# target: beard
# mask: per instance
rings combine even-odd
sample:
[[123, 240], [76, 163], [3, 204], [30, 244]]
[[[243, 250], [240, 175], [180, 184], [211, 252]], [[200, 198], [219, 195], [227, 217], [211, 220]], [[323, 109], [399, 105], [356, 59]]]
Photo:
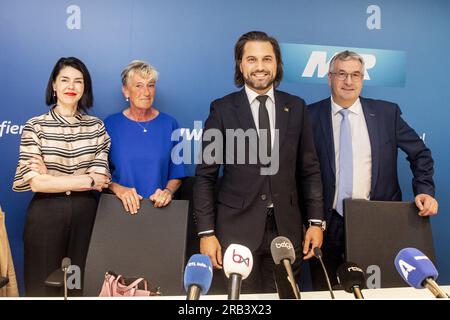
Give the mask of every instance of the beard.
[[245, 75], [243, 74], [244, 81], [246, 85], [252, 89], [257, 90], [264, 90], [269, 88], [273, 85], [275, 77], [272, 73], [268, 73], [267, 77], [263, 79], [258, 79], [254, 76], [250, 75]]

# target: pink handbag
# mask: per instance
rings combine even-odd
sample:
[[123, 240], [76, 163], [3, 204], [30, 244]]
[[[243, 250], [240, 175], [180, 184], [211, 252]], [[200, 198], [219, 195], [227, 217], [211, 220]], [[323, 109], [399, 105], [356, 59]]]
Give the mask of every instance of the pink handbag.
[[[160, 296], [159, 287], [154, 291], [148, 289], [148, 285], [147, 281], [143, 278], [138, 278], [129, 284], [127, 285], [125, 280], [122, 275], [117, 275], [113, 272], [110, 271], [105, 274], [105, 277], [99, 297], [117, 297], [124, 296], [122, 297], [135, 296]], [[142, 283], [144, 285], [143, 289], [140, 289], [138, 285]]]

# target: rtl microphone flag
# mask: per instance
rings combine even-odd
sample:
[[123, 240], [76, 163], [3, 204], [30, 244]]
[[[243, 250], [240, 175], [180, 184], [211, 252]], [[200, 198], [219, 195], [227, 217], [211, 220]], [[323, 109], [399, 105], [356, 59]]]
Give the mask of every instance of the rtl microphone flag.
[[213, 273], [212, 264], [210, 259], [207, 255], [199, 254], [193, 254], [189, 260], [186, 266], [184, 276], [184, 287], [187, 292], [194, 286], [198, 288], [201, 294], [206, 294], [210, 287], [212, 281]]

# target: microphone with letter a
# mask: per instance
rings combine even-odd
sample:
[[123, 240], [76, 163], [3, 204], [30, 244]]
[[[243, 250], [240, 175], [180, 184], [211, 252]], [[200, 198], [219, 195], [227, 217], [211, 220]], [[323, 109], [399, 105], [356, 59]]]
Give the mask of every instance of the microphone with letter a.
[[325, 275], [326, 280], [330, 293], [332, 299], [335, 299], [334, 293], [333, 292], [328, 274], [325, 266], [322, 259], [322, 252], [320, 248], [319, 247], [315, 247], [313, 250], [314, 255], [320, 262]]
[[448, 294], [443, 291], [437, 284], [435, 281], [438, 277], [438, 273], [432, 261], [420, 251], [414, 248], [405, 248], [400, 250], [394, 261], [396, 269], [404, 280], [411, 286], [418, 289], [426, 288], [431, 291], [436, 298], [449, 298]]
[[199, 254], [193, 254], [189, 260], [185, 268], [184, 277], [184, 287], [187, 292], [187, 300], [197, 300], [200, 298], [200, 294], [206, 294], [210, 287], [212, 281], [213, 273], [212, 264], [210, 259], [207, 255]]
[[337, 270], [337, 279], [339, 283], [344, 289], [347, 293], [353, 293], [356, 299], [364, 299], [362, 294], [361, 289], [365, 287], [365, 281], [366, 283], [365, 275], [362, 269], [356, 264], [352, 262], [345, 262], [339, 266]]
[[[291, 242], [288, 238], [282, 236], [278, 236], [272, 240], [271, 245], [271, 253], [274, 261], [276, 265], [280, 265], [282, 262], [287, 273], [287, 277], [290, 284], [293, 292], [296, 299], [300, 299], [300, 292], [297, 284], [294, 277], [291, 265], [294, 263], [296, 257], [295, 254], [295, 250]], [[279, 285], [277, 282], [277, 288]]]
[[253, 263], [253, 257], [250, 249], [242, 245], [236, 244], [230, 244], [225, 252], [223, 259], [223, 267], [226, 277], [230, 279], [229, 281], [228, 294], [228, 300], [238, 300], [240, 295], [242, 280], [245, 280], [252, 271]]

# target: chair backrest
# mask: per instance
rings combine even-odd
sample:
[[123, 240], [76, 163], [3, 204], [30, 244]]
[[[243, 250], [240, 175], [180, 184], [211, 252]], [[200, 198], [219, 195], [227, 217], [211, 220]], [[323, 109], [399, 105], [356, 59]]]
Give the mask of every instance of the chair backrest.
[[155, 208], [150, 201], [145, 199], [141, 201], [141, 207], [138, 214], [132, 215], [125, 213], [121, 201], [114, 195], [102, 194], [99, 204], [86, 263], [84, 281], [84, 296], [98, 296], [100, 292], [106, 271], [111, 271], [129, 278], [136, 277], [144, 277], [152, 287], [160, 287], [163, 295], [179, 295], [184, 294], [183, 283], [183, 275], [185, 264], [185, 258], [188, 212], [188, 201], [173, 201], [165, 208]]
[[[413, 202], [375, 201], [357, 200], [345, 200], [344, 205], [346, 260], [356, 263], [365, 271], [370, 266], [380, 267], [381, 288], [408, 286], [398, 273], [394, 264], [394, 259], [400, 250], [407, 247], [417, 248], [430, 258], [435, 264], [436, 262], [430, 221], [428, 217], [419, 217], [417, 208]], [[373, 267], [369, 269], [369, 273], [377, 272]]]

